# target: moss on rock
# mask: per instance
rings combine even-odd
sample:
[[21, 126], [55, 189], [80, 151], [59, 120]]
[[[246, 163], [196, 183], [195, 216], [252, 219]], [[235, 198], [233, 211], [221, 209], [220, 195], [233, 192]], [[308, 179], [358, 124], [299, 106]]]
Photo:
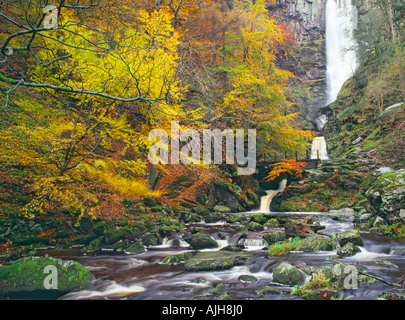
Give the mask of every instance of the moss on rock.
[[[76, 261], [56, 259], [49, 257], [30, 257], [17, 260], [12, 264], [0, 267], [0, 294], [3, 296], [15, 296], [16, 294], [39, 293], [48, 293], [55, 296], [60, 296], [71, 291], [84, 289], [89, 283], [91, 279], [91, 275], [90, 271]], [[54, 274], [48, 271], [49, 266], [54, 266], [56, 269], [56, 277], [48, 281], [47, 277]], [[54, 289], [45, 289], [45, 283], [50, 283], [57, 288]], [[56, 281], [55, 285], [52, 281]]]

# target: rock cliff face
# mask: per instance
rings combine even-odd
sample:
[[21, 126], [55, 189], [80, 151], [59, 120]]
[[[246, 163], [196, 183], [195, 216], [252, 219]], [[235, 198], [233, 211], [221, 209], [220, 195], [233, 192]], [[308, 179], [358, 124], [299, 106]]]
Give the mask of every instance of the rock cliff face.
[[317, 40], [324, 37], [325, 29], [325, 6], [326, 0], [278, 0], [276, 3], [276, 7], [281, 8], [283, 11], [280, 18], [287, 23], [294, 32], [296, 41]]

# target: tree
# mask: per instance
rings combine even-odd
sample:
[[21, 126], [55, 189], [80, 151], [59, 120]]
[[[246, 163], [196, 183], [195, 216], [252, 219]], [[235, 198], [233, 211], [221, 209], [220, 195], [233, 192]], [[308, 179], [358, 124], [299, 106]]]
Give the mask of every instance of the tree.
[[[2, 35], [0, 50], [3, 65], [10, 74], [12, 69], [18, 72], [9, 76], [0, 73], [0, 81], [16, 86], [41, 89], [49, 89], [58, 92], [99, 97], [121, 102], [145, 102], [151, 107], [159, 108], [157, 104], [169, 101], [176, 92], [167, 69], [172, 68], [175, 58], [175, 47], [178, 43], [178, 37], [171, 25], [171, 17], [167, 12], [149, 13], [143, 10], [138, 11], [139, 15], [130, 14], [132, 7], [126, 0], [119, 5], [107, 0], [89, 0], [78, 6], [76, 1], [61, 1], [56, 9], [58, 13], [58, 29], [49, 29], [43, 25], [46, 13], [42, 11], [47, 2], [36, 2], [6, 1], [2, 3], [2, 11], [0, 15], [3, 19], [3, 28], [8, 31]], [[32, 75], [19, 71], [21, 67], [17, 65], [23, 60], [37, 63], [38, 71]], [[162, 66], [166, 66], [159, 76], [155, 74], [157, 81], [151, 76], [151, 72], [157, 72]], [[48, 82], [46, 76], [54, 74], [53, 81]], [[118, 77], [124, 69], [126, 77]], [[135, 23], [135, 28], [128, 27], [128, 23]], [[154, 62], [155, 57], [162, 59]]]
[[249, 2], [236, 1], [232, 14], [239, 19], [236, 25], [226, 33], [226, 42], [221, 50], [224, 58], [221, 68], [226, 72], [229, 90], [225, 93], [222, 103], [218, 105], [217, 110], [218, 117], [234, 127], [253, 128], [259, 129], [259, 142], [261, 153], [268, 154], [272, 152], [301, 151], [307, 149], [307, 141], [313, 137], [311, 132], [298, 129], [295, 122], [297, 113], [290, 113], [292, 103], [286, 97], [288, 79], [293, 76], [290, 72], [276, 68], [275, 63], [276, 57], [283, 45], [286, 30], [275, 23], [274, 19], [270, 17], [265, 7], [265, 2], [258, 0], [254, 5]]
[[403, 1], [397, 0], [371, 0], [366, 2], [368, 11], [360, 21], [360, 29], [355, 33], [360, 45], [361, 55], [369, 49], [373, 49], [378, 59], [382, 55], [381, 53], [387, 50], [392, 50], [392, 55], [396, 60], [397, 69], [400, 85], [400, 91], [402, 96], [402, 100], [405, 101], [405, 81], [403, 67], [403, 57], [404, 29], [405, 7]]
[[302, 178], [303, 169], [307, 164], [308, 163], [296, 161], [293, 157], [292, 159], [284, 159], [283, 161], [270, 165], [273, 168], [269, 173], [265, 180], [270, 181], [271, 181], [277, 178], [282, 174], [288, 174], [296, 179]]
[[[4, 1], [1, 8], [2, 25], [6, 31], [0, 37], [1, 70], [0, 75], [3, 111], [18, 110], [19, 119], [13, 119], [12, 113], [1, 129], [3, 145], [10, 146], [0, 154], [5, 163], [29, 166], [35, 173], [37, 195], [26, 207], [26, 214], [43, 213], [51, 206], [63, 207], [80, 217], [87, 211], [90, 215], [100, 208], [101, 199], [119, 208], [122, 198], [157, 194], [149, 191], [144, 179], [147, 167], [146, 156], [141, 157], [148, 145], [148, 132], [153, 126], [166, 127], [172, 117], [183, 113], [179, 104], [182, 89], [176, 79], [178, 33], [173, 29], [171, 13], [164, 11], [147, 12], [144, 8], [132, 11], [131, 1], [123, 1], [118, 5], [111, 1], [83, 1], [80, 6], [74, 1], [61, 1], [57, 8], [59, 29], [48, 29], [42, 26], [47, 15], [41, 9], [47, 2], [36, 2]], [[112, 193], [107, 195], [100, 193], [100, 188], [111, 189]], [[50, 101], [49, 105], [44, 102], [45, 94]]]

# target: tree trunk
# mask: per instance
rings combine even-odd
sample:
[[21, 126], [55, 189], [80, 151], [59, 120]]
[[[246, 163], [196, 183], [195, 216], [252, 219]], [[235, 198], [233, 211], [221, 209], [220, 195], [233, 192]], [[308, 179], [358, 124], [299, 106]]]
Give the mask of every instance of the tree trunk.
[[162, 175], [154, 165], [151, 165], [151, 167], [149, 179], [149, 190], [156, 190], [161, 179], [163, 175]]

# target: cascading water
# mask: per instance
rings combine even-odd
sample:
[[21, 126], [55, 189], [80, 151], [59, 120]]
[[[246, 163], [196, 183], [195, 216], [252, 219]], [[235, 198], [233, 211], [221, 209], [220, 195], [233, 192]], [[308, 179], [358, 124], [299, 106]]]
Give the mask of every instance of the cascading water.
[[332, 103], [336, 98], [343, 84], [354, 72], [358, 65], [356, 54], [356, 43], [353, 37], [353, 32], [357, 27], [357, 7], [352, 4], [352, 0], [327, 0], [326, 9], [326, 46], [327, 68], [326, 72], [327, 78], [327, 104]]
[[271, 201], [274, 197], [274, 196], [280, 192], [281, 192], [286, 188], [287, 180], [288, 179], [283, 179], [280, 183], [278, 189], [274, 190], [266, 190], [267, 195], [261, 197], [261, 203], [259, 212], [266, 213], [270, 212], [270, 207]]
[[320, 136], [314, 138], [311, 149], [311, 156], [310, 154], [311, 159], [328, 160], [329, 158], [327, 153], [327, 149], [325, 137], [324, 136]]
[[[347, 79], [352, 76], [358, 65], [356, 53], [356, 42], [353, 37], [353, 32], [357, 27], [357, 7], [352, 4], [352, 0], [327, 0], [326, 7], [326, 54], [327, 66], [326, 70], [327, 94], [327, 105], [335, 101], [342, 86]], [[329, 159], [326, 147], [326, 142], [324, 137], [318, 137], [313, 140], [311, 151], [311, 159], [316, 159], [325, 160]], [[323, 126], [327, 120], [325, 115], [321, 115], [316, 121], [319, 130], [322, 130]]]

